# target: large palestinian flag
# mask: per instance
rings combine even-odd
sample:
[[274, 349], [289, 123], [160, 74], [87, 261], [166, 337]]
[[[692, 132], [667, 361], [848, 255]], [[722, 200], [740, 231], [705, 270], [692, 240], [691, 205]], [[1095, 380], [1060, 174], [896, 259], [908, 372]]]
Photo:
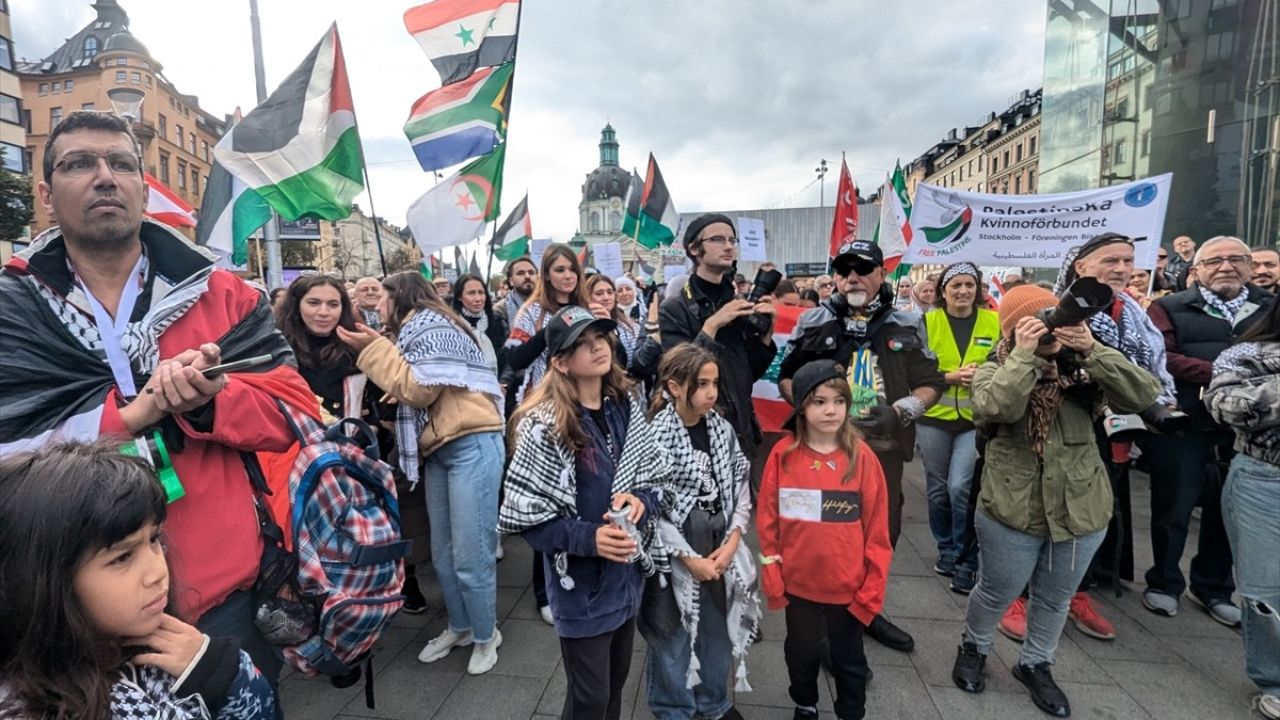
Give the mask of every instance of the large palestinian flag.
[[288, 76], [276, 91], [223, 137], [215, 149], [217, 161], [259, 195], [287, 221], [306, 215], [333, 221], [349, 216], [352, 199], [363, 190], [361, 147], [355, 124], [354, 109], [336, 23], [296, 70]]

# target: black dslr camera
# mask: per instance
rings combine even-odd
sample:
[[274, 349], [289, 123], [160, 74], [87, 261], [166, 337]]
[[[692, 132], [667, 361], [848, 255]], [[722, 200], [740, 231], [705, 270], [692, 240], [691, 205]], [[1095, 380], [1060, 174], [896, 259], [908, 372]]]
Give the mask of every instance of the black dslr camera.
[[[753, 304], [758, 303], [764, 296], [772, 294], [783, 278], [782, 273], [776, 270], [759, 270], [755, 276], [752, 287], [745, 300]], [[771, 320], [768, 316], [755, 314], [739, 319], [743, 332], [748, 335], [755, 336], [761, 336], [769, 331]]]

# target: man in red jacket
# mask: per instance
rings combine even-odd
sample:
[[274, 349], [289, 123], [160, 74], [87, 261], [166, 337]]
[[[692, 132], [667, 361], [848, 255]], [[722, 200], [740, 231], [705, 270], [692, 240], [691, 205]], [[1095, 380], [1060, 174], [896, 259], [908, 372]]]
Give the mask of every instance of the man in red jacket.
[[[178, 613], [209, 635], [236, 636], [262, 672], [275, 683], [282, 662], [254, 626], [249, 591], [257, 575], [262, 551], [252, 487], [241, 454], [286, 450], [294, 440], [275, 399], [308, 409], [316, 402], [292, 364], [289, 347], [274, 327], [265, 297], [230, 273], [214, 268], [214, 258], [163, 225], [143, 219], [146, 193], [136, 141], [126, 120], [105, 113], [76, 112], [54, 129], [45, 150], [37, 198], [58, 223], [0, 270], [0, 424], [0, 453], [37, 447], [53, 440], [144, 439], [171, 461], [168, 486], [170, 501], [166, 531]], [[247, 372], [205, 378], [202, 371], [219, 363], [267, 354], [272, 361]]]

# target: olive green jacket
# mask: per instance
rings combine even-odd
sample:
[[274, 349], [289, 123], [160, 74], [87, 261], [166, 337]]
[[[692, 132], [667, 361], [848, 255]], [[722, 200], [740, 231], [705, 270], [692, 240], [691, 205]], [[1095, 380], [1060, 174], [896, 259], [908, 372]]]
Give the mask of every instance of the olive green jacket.
[[1155, 378], [1119, 353], [1097, 342], [1083, 365], [1097, 389], [1090, 407], [1065, 399], [1052, 422], [1041, 459], [1032, 451], [1027, 426], [1029, 396], [1048, 361], [1016, 347], [1002, 367], [992, 360], [979, 367], [972, 384], [973, 419], [992, 435], [985, 448], [979, 507], [993, 519], [1014, 530], [1062, 542], [1104, 529], [1111, 520], [1113, 497], [1107, 472], [1102, 462], [1093, 427], [1094, 409], [1104, 403], [1118, 414], [1135, 413], [1155, 403], [1161, 388]]

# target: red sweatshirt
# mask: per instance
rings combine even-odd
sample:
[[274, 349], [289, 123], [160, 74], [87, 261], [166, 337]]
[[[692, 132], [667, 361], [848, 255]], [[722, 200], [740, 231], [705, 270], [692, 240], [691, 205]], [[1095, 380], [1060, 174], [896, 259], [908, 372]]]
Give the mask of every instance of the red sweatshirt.
[[[762, 557], [762, 587], [770, 609], [786, 607], [785, 593], [819, 603], [845, 605], [860, 622], [867, 626], [882, 610], [886, 583], [893, 552], [888, 533], [888, 511], [884, 476], [880, 463], [866, 443], [859, 439], [854, 475], [845, 485], [840, 482], [850, 459], [840, 451], [821, 455], [803, 444], [783, 458], [792, 441], [790, 435], [775, 445], [764, 468], [757, 510], [757, 523]], [[778, 556], [781, 561], [767, 561]]]

